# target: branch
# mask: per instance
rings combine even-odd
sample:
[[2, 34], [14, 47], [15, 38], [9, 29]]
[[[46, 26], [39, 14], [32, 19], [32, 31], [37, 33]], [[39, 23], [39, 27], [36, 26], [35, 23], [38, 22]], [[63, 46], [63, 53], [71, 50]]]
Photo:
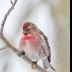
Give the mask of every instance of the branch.
[[[11, 45], [9, 41], [4, 37], [3, 32], [4, 25], [6, 21], [8, 16], [12, 10], [13, 10], [15, 5], [17, 2], [17, 0], [15, 0], [15, 2], [13, 4], [11, 0], [12, 6], [5, 15], [5, 16], [2, 22], [0, 32], [0, 37], [5, 43], [8, 48], [9, 48], [18, 55], [19, 54], [23, 53], [20, 51], [12, 45]], [[27, 62], [28, 64], [32, 65], [32, 60], [30, 60], [27, 56], [23, 55], [21, 55], [20, 58], [21, 58]], [[36, 70], [40, 71], [41, 72], [48, 72], [46, 71], [42, 68], [40, 66], [36, 65]], [[6, 48], [5, 47], [3, 48], [2, 49], [2, 50]]]
[[0, 51], [4, 50], [5, 49], [6, 49], [7, 46], [5, 46], [2, 48], [0, 48]]
[[[20, 51], [9, 43], [9, 42], [2, 34], [1, 38], [5, 43], [7, 46], [9, 48], [18, 55], [19, 54], [21, 54], [21, 51]], [[23, 55], [19, 57], [21, 58], [29, 64], [32, 65], [32, 62], [27, 56]], [[36, 65], [36, 70], [37, 70], [41, 72], [48, 72], [46, 71], [42, 68], [40, 66]]]
[[8, 16], [14, 8], [16, 3], [17, 3], [17, 0], [15, 0], [15, 1], [12, 5], [12, 6], [5, 15], [5, 16], [2, 22], [1, 27], [1, 35], [3, 32], [4, 25]]

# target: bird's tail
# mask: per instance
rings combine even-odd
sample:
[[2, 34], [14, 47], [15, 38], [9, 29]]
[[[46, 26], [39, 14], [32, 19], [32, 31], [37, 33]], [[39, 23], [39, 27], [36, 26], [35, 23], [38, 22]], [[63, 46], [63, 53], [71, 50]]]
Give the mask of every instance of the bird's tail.
[[49, 68], [49, 67], [55, 71], [55, 70], [52, 66], [48, 60], [48, 58], [47, 58], [43, 60], [43, 65], [45, 70]]

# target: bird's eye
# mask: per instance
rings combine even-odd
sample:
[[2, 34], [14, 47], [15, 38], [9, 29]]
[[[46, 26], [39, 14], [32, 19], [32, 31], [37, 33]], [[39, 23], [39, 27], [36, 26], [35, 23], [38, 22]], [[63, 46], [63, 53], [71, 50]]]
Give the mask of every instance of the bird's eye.
[[30, 30], [29, 28], [28, 31]]

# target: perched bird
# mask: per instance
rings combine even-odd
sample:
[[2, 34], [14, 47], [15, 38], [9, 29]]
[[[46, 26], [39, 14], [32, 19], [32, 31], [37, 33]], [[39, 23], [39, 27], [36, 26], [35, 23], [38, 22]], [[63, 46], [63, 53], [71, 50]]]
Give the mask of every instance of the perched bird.
[[43, 62], [44, 69], [48, 69], [49, 67], [55, 71], [55, 69], [51, 66], [50, 61], [51, 63], [51, 52], [50, 47], [48, 41], [48, 39], [40, 29], [39, 31], [39, 28], [34, 24], [30, 22], [26, 22], [23, 26], [23, 31], [21, 39], [19, 44], [19, 48], [22, 52], [22, 54], [26, 54], [30, 59], [33, 59], [37, 61], [33, 61], [32, 66], [32, 68], [35, 68], [35, 63], [36, 65], [38, 60], [42, 60]]

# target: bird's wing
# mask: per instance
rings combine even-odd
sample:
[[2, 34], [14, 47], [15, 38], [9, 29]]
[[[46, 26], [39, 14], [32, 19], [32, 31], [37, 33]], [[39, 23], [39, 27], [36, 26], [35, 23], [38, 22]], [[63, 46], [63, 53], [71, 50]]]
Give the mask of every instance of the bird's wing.
[[49, 49], [47, 49], [49, 53], [48, 60], [50, 63], [51, 61], [51, 53], [50, 46], [48, 42], [48, 38], [46, 37], [42, 31], [40, 31], [40, 33], [44, 39], [45, 42], [47, 47], [45, 47]]

